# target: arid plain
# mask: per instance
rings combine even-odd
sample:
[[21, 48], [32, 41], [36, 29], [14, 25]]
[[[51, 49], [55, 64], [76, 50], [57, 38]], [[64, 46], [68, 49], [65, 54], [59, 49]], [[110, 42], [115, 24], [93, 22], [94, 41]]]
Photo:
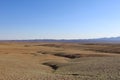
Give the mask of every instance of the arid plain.
[[0, 80], [120, 80], [120, 44], [91, 43], [72, 43], [52, 42], [26, 42], [0, 42]]

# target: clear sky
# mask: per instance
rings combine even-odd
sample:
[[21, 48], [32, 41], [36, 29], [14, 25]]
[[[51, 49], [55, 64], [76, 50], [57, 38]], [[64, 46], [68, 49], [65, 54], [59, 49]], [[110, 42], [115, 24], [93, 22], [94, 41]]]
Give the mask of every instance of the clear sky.
[[120, 0], [0, 0], [0, 39], [75, 39], [92, 38], [105, 37], [109, 37], [120, 36]]

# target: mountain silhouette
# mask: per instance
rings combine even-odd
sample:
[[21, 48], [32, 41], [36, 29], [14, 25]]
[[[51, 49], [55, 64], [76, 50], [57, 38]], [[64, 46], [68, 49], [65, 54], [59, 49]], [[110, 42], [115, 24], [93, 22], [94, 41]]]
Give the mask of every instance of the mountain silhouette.
[[120, 43], [120, 37], [112, 37], [108, 38], [103, 38], [89, 39], [68, 39], [70, 40], [66, 39], [58, 39], [60, 40], [52, 39], [36, 39], [22, 40], [0, 40], [3, 41], [7, 41], [20, 42], [76, 42], [80, 43], [78, 42], [85, 43], [96, 43], [94, 42], [99, 43], [99, 42], [102, 43]]

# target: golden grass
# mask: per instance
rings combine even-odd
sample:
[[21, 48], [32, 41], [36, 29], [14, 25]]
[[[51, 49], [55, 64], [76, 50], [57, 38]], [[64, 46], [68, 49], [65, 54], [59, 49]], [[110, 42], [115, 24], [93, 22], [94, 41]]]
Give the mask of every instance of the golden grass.
[[[105, 71], [107, 70], [106, 65], [110, 69], [116, 65], [117, 69], [113, 72], [117, 73], [116, 70], [118, 69], [119, 64], [119, 49], [120, 45], [116, 44], [89, 44], [69, 43], [49, 43], [31, 42], [0, 42], [0, 80], [45, 80], [90, 80], [97, 80], [97, 79], [91, 78], [92, 77], [98, 76], [97, 78], [99, 79], [102, 76], [99, 76], [100, 75], [104, 73], [100, 72], [99, 73], [99, 74], [93, 72], [98, 72], [96, 68], [98, 68], [102, 65], [101, 69], [105, 68]], [[105, 80], [107, 76], [107, 75], [111, 75], [110, 72], [107, 74], [106, 72]], [[116, 76], [111, 76], [116, 79], [117, 79], [119, 74]], [[89, 73], [91, 71], [87, 70], [90, 69], [94, 71], [92, 72], [94, 73]], [[81, 76], [83, 75], [82, 70], [84, 70], [84, 78]], [[112, 59], [110, 61], [110, 65], [108, 62], [109, 62], [108, 59]], [[92, 65], [97, 66], [92, 68]], [[88, 76], [88, 72], [89, 74], [90, 75], [91, 74], [92, 76]], [[113, 63], [113, 65], [111, 65], [112, 61]], [[111, 79], [112, 80], [112, 78], [108, 79], [110, 80]]]

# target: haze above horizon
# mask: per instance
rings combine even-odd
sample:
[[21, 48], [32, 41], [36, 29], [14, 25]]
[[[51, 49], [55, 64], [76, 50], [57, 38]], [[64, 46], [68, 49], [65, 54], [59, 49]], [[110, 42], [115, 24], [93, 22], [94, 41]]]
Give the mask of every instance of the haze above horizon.
[[0, 40], [22, 39], [87, 39], [92, 38], [109, 37], [113, 37], [120, 36], [120, 0], [0, 0]]

